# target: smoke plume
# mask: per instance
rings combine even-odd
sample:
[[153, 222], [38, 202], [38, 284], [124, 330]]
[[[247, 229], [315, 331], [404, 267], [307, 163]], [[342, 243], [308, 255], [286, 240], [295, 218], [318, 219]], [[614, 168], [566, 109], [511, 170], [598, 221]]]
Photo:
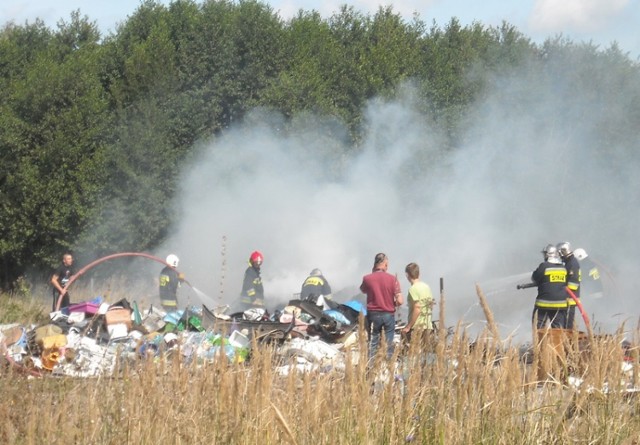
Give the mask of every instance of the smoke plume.
[[350, 146], [340, 123], [317, 116], [302, 115], [288, 123], [267, 110], [255, 110], [245, 121], [202, 146], [200, 158], [184, 170], [179, 203], [181, 222], [159, 254], [179, 253], [182, 268], [193, 285], [223, 304], [237, 301], [249, 255], [254, 249], [264, 252], [262, 271], [268, 309], [285, 306], [312, 268], [320, 267], [341, 300], [357, 297], [362, 276], [370, 271], [375, 253], [384, 251], [390, 258], [389, 272], [396, 273], [406, 294], [405, 264], [417, 262], [437, 301], [439, 277], [444, 279], [448, 326], [460, 322], [477, 332], [485, 327], [475, 290], [475, 282], [484, 290], [502, 334], [528, 339], [536, 289], [516, 291], [516, 284], [529, 281], [531, 272], [542, 260], [541, 247], [568, 240], [574, 248], [581, 247], [602, 265], [606, 296], [599, 300], [582, 300], [596, 327], [608, 330], [635, 317], [637, 306], [631, 298], [637, 285], [638, 255], [638, 142], [625, 123], [637, 110], [638, 89], [605, 94], [596, 88], [576, 90], [560, 66], [555, 74], [536, 76], [524, 69], [492, 79], [488, 91], [465, 116], [465, 135], [456, 149], [444, 150], [440, 130], [421, 111], [413, 98], [419, 95], [408, 85], [392, 100], [372, 100], [367, 107], [364, 139], [358, 147]]

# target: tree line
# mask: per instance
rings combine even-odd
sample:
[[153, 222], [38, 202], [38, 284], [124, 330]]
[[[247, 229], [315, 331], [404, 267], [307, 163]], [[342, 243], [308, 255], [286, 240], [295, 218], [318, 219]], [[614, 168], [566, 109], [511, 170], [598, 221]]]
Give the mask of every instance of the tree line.
[[[455, 17], [442, 26], [417, 19], [406, 21], [389, 6], [367, 15], [345, 6], [326, 19], [314, 11], [302, 11], [285, 21], [265, 3], [251, 0], [177, 0], [166, 6], [147, 0], [112, 33], [102, 37], [95, 22], [78, 10], [52, 30], [39, 20], [24, 24], [6, 23], [0, 33], [0, 286], [6, 289], [30, 267], [50, 269], [63, 251], [89, 245], [95, 254], [151, 250], [162, 242], [175, 219], [170, 203], [177, 190], [176, 166], [194, 156], [199, 141], [214, 137], [241, 119], [257, 106], [277, 111], [287, 119], [306, 112], [338, 118], [347, 128], [355, 151], [363, 135], [363, 106], [373, 97], [393, 97], [404, 82], [411, 82], [419, 93], [416, 101], [426, 120], [443, 130], [445, 150], [454, 150], [458, 146], [469, 107], [485, 93], [489, 81], [497, 75], [527, 65], [533, 76], [552, 76], [562, 60], [581, 60], [569, 75], [575, 92], [588, 87], [614, 95], [626, 94], [626, 100], [638, 99], [638, 64], [614, 44], [605, 49], [555, 36], [538, 46], [507, 22], [495, 27], [475, 23], [463, 27]], [[632, 138], [630, 131], [620, 132], [614, 124], [607, 132], [611, 138]], [[631, 123], [639, 121], [640, 101], [636, 101]]]

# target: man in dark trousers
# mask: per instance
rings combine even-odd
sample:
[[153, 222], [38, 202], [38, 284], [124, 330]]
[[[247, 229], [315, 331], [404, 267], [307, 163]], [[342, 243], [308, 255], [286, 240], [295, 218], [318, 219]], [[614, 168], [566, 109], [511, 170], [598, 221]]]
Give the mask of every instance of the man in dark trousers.
[[545, 328], [548, 321], [552, 328], [565, 328], [566, 324], [567, 304], [566, 280], [567, 272], [562, 262], [556, 246], [549, 244], [542, 251], [544, 260], [532, 274], [532, 281], [537, 285], [538, 293], [535, 303], [533, 314], [533, 320], [537, 319], [536, 326], [537, 329]]
[[[567, 274], [567, 287], [573, 294], [576, 298], [580, 298], [581, 273], [579, 261], [575, 256], [568, 241], [557, 244], [557, 248], [566, 268]], [[575, 311], [577, 303], [574, 298], [568, 295], [567, 301], [568, 307], [567, 312], [566, 329], [574, 329], [575, 323]]]
[[167, 256], [166, 261], [167, 265], [161, 270], [159, 277], [159, 295], [163, 309], [167, 312], [174, 312], [178, 309], [177, 292], [180, 283], [184, 281], [184, 275], [178, 272], [177, 269], [179, 263], [179, 259], [174, 253]]
[[388, 266], [388, 257], [383, 253], [378, 253], [374, 259], [373, 272], [364, 276], [360, 289], [367, 297], [367, 306], [366, 329], [369, 336], [370, 347], [369, 352], [369, 358], [375, 357], [379, 346], [381, 334], [384, 330], [387, 349], [387, 358], [391, 358], [394, 350], [395, 310], [403, 304], [403, 298], [397, 277], [387, 272]]
[[241, 301], [243, 308], [262, 307], [264, 306], [264, 291], [260, 273], [261, 265], [263, 261], [263, 257], [262, 253], [258, 251], [254, 251], [250, 256], [249, 261], [250, 265], [245, 271], [241, 293]]
[[71, 278], [75, 273], [73, 266], [73, 258], [72, 254], [67, 252], [62, 257], [62, 263], [54, 272], [50, 280], [53, 287], [52, 293], [53, 299], [52, 310], [56, 312], [57, 308], [58, 299], [62, 298], [61, 304], [59, 309], [65, 308], [70, 305], [70, 296], [65, 287]]

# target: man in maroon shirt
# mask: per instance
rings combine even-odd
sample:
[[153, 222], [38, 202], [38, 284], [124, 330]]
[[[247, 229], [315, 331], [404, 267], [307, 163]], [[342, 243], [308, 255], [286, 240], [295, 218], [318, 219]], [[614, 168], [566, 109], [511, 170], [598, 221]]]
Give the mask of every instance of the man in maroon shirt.
[[372, 273], [364, 276], [360, 289], [367, 297], [367, 308], [366, 327], [370, 342], [369, 357], [373, 358], [377, 352], [382, 331], [384, 331], [387, 349], [387, 358], [392, 357], [394, 348], [395, 312], [396, 308], [404, 304], [399, 282], [395, 276], [387, 273], [388, 265], [388, 257], [383, 253], [378, 253], [375, 257]]

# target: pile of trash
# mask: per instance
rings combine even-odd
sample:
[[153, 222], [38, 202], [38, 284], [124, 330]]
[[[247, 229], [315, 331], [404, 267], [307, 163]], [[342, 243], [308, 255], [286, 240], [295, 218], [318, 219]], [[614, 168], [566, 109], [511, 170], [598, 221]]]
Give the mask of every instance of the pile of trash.
[[99, 297], [92, 300], [72, 305], [64, 310], [51, 313], [49, 322], [43, 325], [26, 327], [16, 324], [0, 326], [0, 346], [5, 362], [16, 370], [38, 377], [46, 375], [80, 377], [112, 376], [122, 364], [143, 360], [166, 360], [179, 353], [181, 363], [201, 365], [220, 360], [243, 363], [249, 360], [253, 348], [265, 343], [277, 345], [276, 351], [288, 364], [278, 368], [278, 372], [286, 375], [292, 367], [307, 371], [315, 369], [330, 369], [343, 363], [343, 350], [357, 342], [358, 315], [366, 310], [359, 302], [353, 301], [326, 311], [309, 301], [293, 300], [284, 308], [270, 315], [264, 309], [256, 308], [230, 315], [224, 313], [228, 307], [211, 310], [204, 305], [168, 313], [152, 306], [142, 312], [135, 301], [132, 305], [125, 298], [111, 305]]

